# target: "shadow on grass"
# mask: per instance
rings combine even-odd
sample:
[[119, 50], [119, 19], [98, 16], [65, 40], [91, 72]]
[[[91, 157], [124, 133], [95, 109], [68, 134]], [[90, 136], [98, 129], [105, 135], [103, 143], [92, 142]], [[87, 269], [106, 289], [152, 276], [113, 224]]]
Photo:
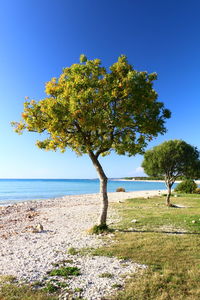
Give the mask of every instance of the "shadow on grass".
[[122, 232], [127, 233], [132, 233], [130, 232], [139, 233], [157, 233], [166, 234], [183, 235], [200, 235], [200, 233], [193, 232], [189, 232], [173, 231], [164, 231], [148, 230], [134, 230], [133, 228], [133, 230], [114, 229], [114, 231]]

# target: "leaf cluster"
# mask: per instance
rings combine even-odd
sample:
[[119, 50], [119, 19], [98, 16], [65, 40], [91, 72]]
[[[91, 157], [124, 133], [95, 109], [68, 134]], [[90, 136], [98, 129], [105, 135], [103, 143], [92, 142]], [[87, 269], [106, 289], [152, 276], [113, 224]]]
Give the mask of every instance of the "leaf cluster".
[[37, 147], [47, 150], [56, 150], [59, 148], [62, 152], [68, 147], [80, 155], [85, 153], [94, 152], [96, 157], [100, 155], [107, 155], [112, 149], [118, 154], [124, 154], [133, 155], [137, 153], [142, 153], [148, 141], [155, 137], [160, 133], [163, 134], [166, 130], [164, 126], [165, 120], [171, 116], [169, 110], [165, 109], [163, 103], [157, 101], [157, 94], [153, 88], [153, 82], [158, 76], [154, 73], [150, 74], [134, 70], [132, 66], [128, 62], [126, 56], [123, 55], [119, 57], [117, 62], [112, 65], [108, 71], [102, 66], [100, 59], [88, 60], [85, 55], [81, 55], [80, 62], [64, 69], [59, 78], [52, 78], [46, 85], [46, 92], [47, 96], [39, 101], [32, 100], [24, 102], [24, 111], [22, 114], [22, 121], [13, 123], [16, 132], [20, 133], [24, 130], [41, 133], [46, 132], [48, 136], [46, 139], [37, 142]]

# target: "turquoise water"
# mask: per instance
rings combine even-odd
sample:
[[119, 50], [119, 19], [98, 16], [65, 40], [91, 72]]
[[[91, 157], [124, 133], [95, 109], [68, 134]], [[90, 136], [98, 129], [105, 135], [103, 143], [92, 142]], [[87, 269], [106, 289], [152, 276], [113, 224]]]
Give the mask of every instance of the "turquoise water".
[[[45, 199], [64, 196], [65, 195], [73, 195], [84, 194], [99, 193], [99, 180], [97, 179], [92, 180], [86, 179], [0, 179], [0, 205], [22, 201], [36, 199]], [[124, 187], [126, 191], [156, 190], [161, 190], [165, 189], [164, 183], [158, 182], [142, 182], [116, 181], [108, 180], [108, 192], [115, 192], [117, 187]]]

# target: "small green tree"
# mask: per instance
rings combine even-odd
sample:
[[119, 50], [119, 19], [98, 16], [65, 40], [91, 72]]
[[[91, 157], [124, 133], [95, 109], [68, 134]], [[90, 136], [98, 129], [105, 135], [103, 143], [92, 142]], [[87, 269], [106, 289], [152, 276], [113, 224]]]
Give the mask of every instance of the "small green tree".
[[166, 204], [171, 207], [170, 199], [171, 193], [171, 189], [178, 176], [184, 176], [190, 178], [197, 179], [200, 175], [200, 156], [199, 152], [196, 147], [194, 147], [181, 140], [171, 140], [163, 143], [157, 146], [150, 150], [146, 151], [142, 165], [144, 169], [145, 173], [151, 176], [164, 176], [166, 185], [168, 192], [166, 200]]
[[170, 111], [165, 109], [163, 103], [157, 101], [157, 94], [153, 88], [153, 82], [157, 77], [155, 73], [150, 74], [143, 72], [136, 71], [128, 62], [126, 56], [120, 56], [117, 62], [112, 65], [109, 71], [102, 67], [100, 59], [89, 60], [83, 55], [81, 55], [80, 62], [64, 69], [62, 73], [58, 79], [54, 78], [46, 84], [46, 91], [47, 97], [37, 102], [34, 100], [24, 102], [24, 111], [22, 114], [22, 121], [12, 123], [15, 127], [15, 132], [20, 133], [24, 130], [41, 133], [46, 132], [48, 135], [47, 139], [37, 142], [37, 146], [42, 149], [55, 151], [59, 148], [63, 153], [67, 147], [75, 151], [79, 155], [88, 154], [96, 169], [100, 180], [100, 192], [102, 199], [102, 209], [99, 224], [106, 225], [108, 203], [107, 190], [107, 178], [99, 160], [100, 155], [104, 156], [109, 154], [112, 149], [119, 155], [134, 155], [138, 153], [142, 153], [148, 142], [159, 133], [163, 134], [166, 130], [164, 126], [165, 119], [170, 117]]

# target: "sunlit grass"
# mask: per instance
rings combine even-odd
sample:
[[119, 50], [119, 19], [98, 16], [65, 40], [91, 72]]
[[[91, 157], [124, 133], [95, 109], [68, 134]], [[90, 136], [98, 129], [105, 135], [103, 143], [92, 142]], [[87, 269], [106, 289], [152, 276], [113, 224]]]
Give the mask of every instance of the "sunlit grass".
[[119, 224], [115, 225], [115, 229], [118, 230], [115, 234], [115, 242], [108, 246], [95, 251], [95, 254], [114, 256], [131, 259], [135, 262], [145, 264], [149, 267], [141, 274], [133, 275], [133, 278], [127, 282], [126, 289], [113, 298], [118, 300], [133, 299], [141, 300], [146, 299], [166, 300], [195, 299], [200, 299], [200, 219], [200, 195], [184, 196], [172, 198], [172, 202], [184, 208], [170, 208], [165, 206], [164, 201], [164, 197], [159, 197], [151, 199], [137, 199], [127, 200], [125, 203], [115, 204], [115, 207], [122, 218]]
[[1, 287], [0, 290], [0, 299], [3, 300], [57, 300], [58, 298], [58, 296], [49, 295], [47, 292], [40, 290], [38, 290], [34, 289], [27, 285], [19, 286], [15, 284], [9, 283], [11, 284], [6, 284]]

